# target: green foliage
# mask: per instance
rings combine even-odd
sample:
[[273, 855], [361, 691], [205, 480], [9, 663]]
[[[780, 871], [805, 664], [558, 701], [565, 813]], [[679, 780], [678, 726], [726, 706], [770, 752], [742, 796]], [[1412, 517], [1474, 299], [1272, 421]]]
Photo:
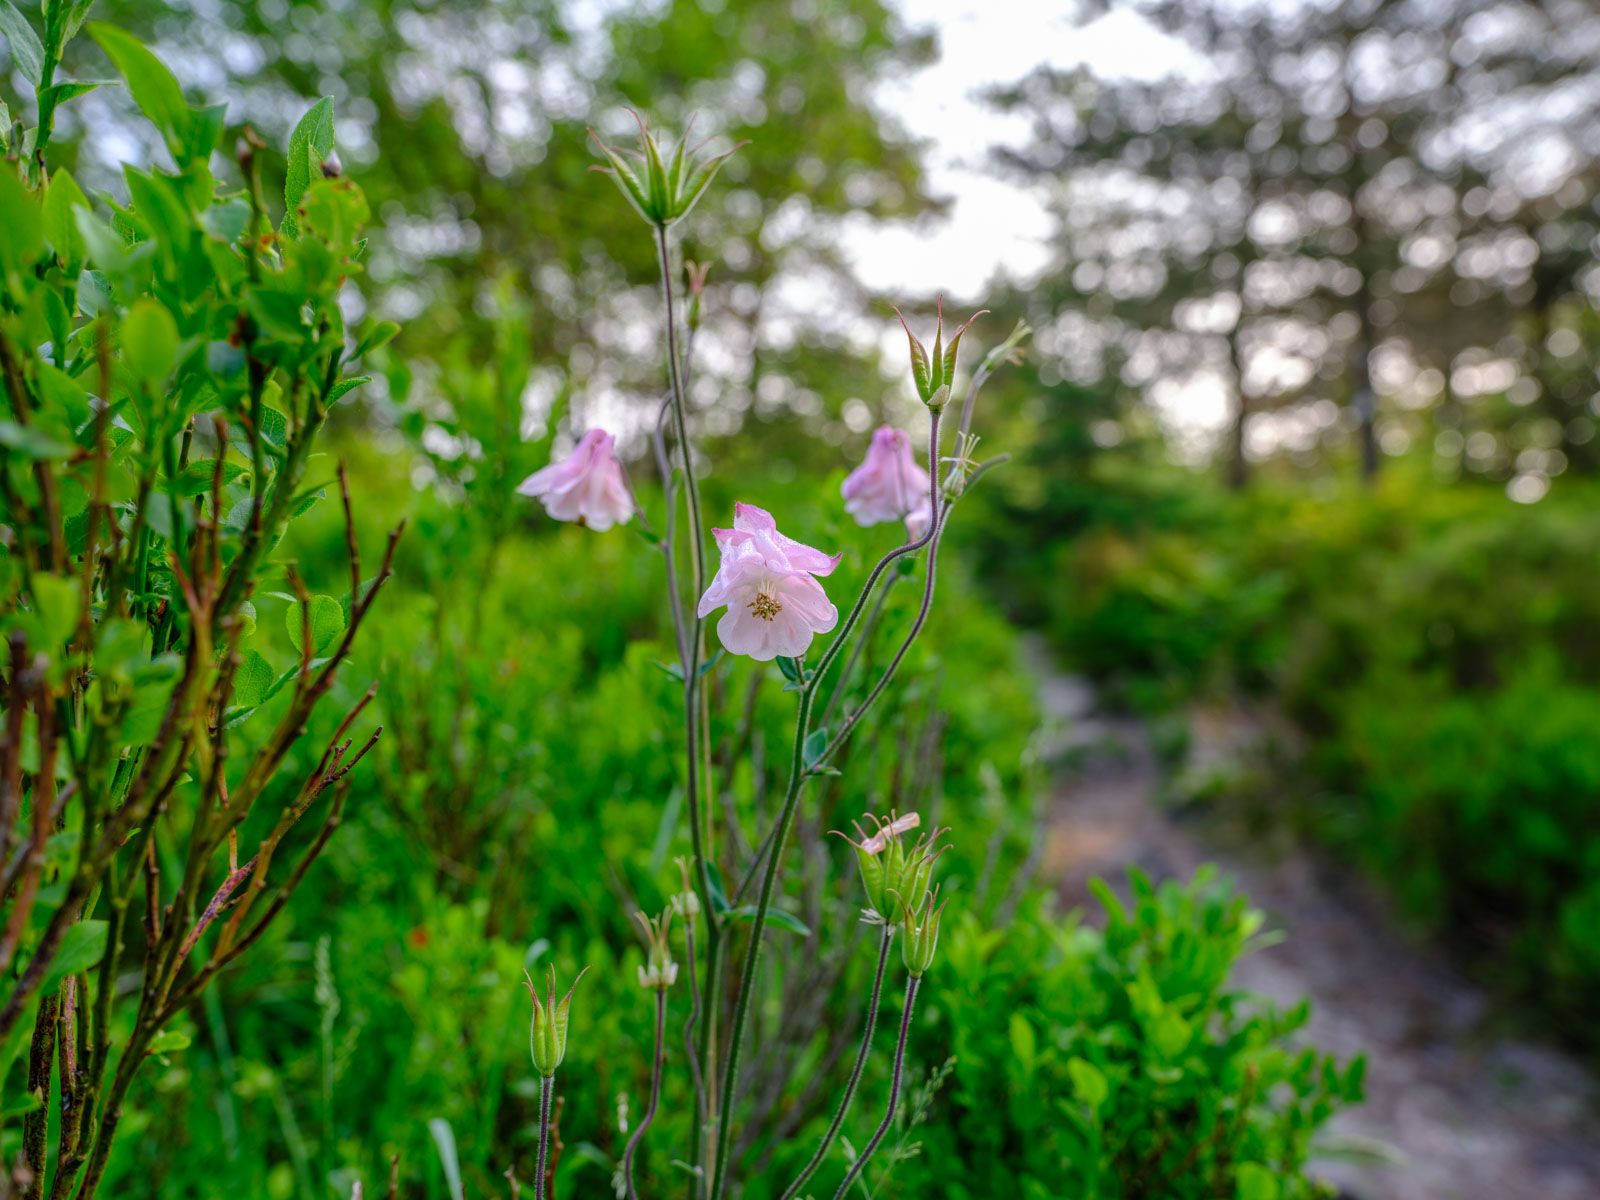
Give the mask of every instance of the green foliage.
[[1493, 960], [1497, 985], [1562, 1018], [1569, 1035], [1588, 1042], [1600, 942], [1588, 921], [1599, 836], [1600, 753], [1587, 733], [1600, 713], [1600, 595], [1591, 583], [1600, 548], [1591, 489], [1576, 485], [1528, 507], [1476, 489], [1446, 488], [1396, 475], [1373, 493], [1345, 489], [1319, 499], [1269, 490], [1242, 498], [1199, 497], [1169, 529], [1099, 526], [1056, 554], [1055, 633], [1072, 657], [1128, 696], [1158, 708], [1231, 689], [1275, 702], [1308, 737], [1296, 771], [1270, 775], [1274, 806], [1386, 880], [1415, 918], [1450, 935], [1472, 959]]
[[935, 1062], [946, 1049], [956, 1057], [953, 1076], [919, 1136], [921, 1153], [897, 1170], [882, 1195], [992, 1196], [1105, 1198], [1259, 1196], [1265, 1178], [1283, 1200], [1329, 1194], [1305, 1172], [1315, 1133], [1339, 1107], [1361, 1100], [1363, 1059], [1341, 1064], [1297, 1043], [1309, 1015], [1305, 1003], [1287, 1012], [1227, 986], [1231, 965], [1261, 943], [1262, 915], [1207, 870], [1186, 885], [1168, 882], [1157, 889], [1134, 870], [1127, 902], [1096, 882], [1107, 920], [1103, 930], [1055, 921], [1038, 906], [1007, 929], [994, 929], [969, 913], [950, 931], [925, 1028], [916, 1038], [922, 1062]]
[[[213, 979], [264, 934], [340, 820], [345, 747], [286, 784], [278, 775], [324, 696], [338, 697], [338, 670], [374, 598], [374, 581], [345, 608], [333, 597], [306, 598], [314, 641], [298, 662], [256, 629], [255, 603], [298, 580], [273, 552], [311, 498], [304, 479], [353, 359], [338, 292], [361, 269], [363, 201], [348, 181], [317, 180], [299, 239], [273, 233], [261, 202], [256, 149], [245, 153], [235, 184], [212, 173], [223, 109], [188, 107], [171, 72], [126, 31], [98, 24], [91, 30], [166, 143], [174, 169], [125, 167], [120, 196], [87, 193], [64, 171], [51, 172], [51, 107], [87, 85], [49, 85], [64, 45], [82, 22], [87, 5], [47, 2], [42, 43], [12, 6], [0, 10], [13, 57], [39, 84], [39, 116], [0, 167], [0, 597], [4, 736], [0, 736], [0, 862], [7, 863], [0, 959], [8, 984], [0, 1008], [0, 1079], [8, 1096], [30, 1089], [60, 1108], [0, 1132], [0, 1157], [21, 1162], [57, 1194], [89, 1200], [104, 1181], [134, 1082], [147, 1060], [166, 1065], [191, 1042], [178, 1024]], [[76, 1071], [51, 1083], [58, 1034]], [[283, 839], [315, 807], [316, 837]], [[281, 787], [283, 804], [263, 819], [255, 802]], [[130, 937], [130, 913], [143, 911], [142, 933]], [[250, 720], [280, 690], [285, 701]]]

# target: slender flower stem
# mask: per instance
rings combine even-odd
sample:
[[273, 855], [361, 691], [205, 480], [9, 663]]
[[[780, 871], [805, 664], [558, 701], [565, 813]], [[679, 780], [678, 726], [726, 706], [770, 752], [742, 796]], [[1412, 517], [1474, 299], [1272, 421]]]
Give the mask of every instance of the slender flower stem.
[[904, 1059], [916, 996], [920, 983], [920, 977], [912, 976], [907, 981], [905, 1004], [893, 1066], [890, 1095], [885, 1116], [870, 1140], [852, 1165], [834, 1196], [834, 1200], [841, 1200], [875, 1153], [892, 1125], [897, 1108], [902, 1083]]
[[[710, 1078], [715, 1074], [715, 1022], [720, 974], [720, 936], [711, 899], [708, 807], [701, 796], [701, 747], [708, 738], [704, 707], [699, 701], [700, 663], [703, 656], [704, 623], [697, 613], [698, 600], [705, 590], [704, 535], [702, 508], [688, 433], [685, 363], [680, 351], [668, 237], [664, 226], [654, 229], [662, 285], [672, 416], [683, 468], [689, 529], [692, 593], [696, 613], [684, 663], [686, 746], [686, 786], [693, 851], [696, 859], [696, 882], [703, 913], [713, 914], [707, 925], [708, 959], [698, 1052], [701, 1073]], [[699, 1130], [690, 1149], [690, 1166], [698, 1166], [701, 1156]], [[715, 1131], [716, 1114], [708, 1094], [705, 1129]]]
[[536, 1160], [535, 1187], [536, 1195], [544, 1195], [546, 1191], [546, 1167], [554, 1075], [541, 1076], [539, 1141]]
[[884, 924], [882, 930], [879, 955], [859, 1051], [833, 1120], [812, 1158], [794, 1181], [782, 1194], [779, 1200], [792, 1200], [825, 1159], [845, 1120], [869, 1056], [894, 929], [894, 925]]
[[[883, 574], [896, 560], [929, 544], [939, 529], [940, 497], [936, 474], [930, 472], [931, 525], [923, 537], [888, 553], [877, 563], [846, 619], [801, 692], [788, 786], [767, 861], [743, 966], [727, 1048], [721, 1088], [721, 1110], [724, 1123], [730, 1120], [738, 1083], [739, 1060], [755, 982], [765, 924], [775, 894], [776, 880], [793, 822], [803, 782], [811, 772], [804, 758], [804, 747], [809, 731], [811, 709], [817, 689], [859, 620]], [[726, 1181], [732, 1139], [724, 1128], [715, 1153], [710, 1200], [721, 1200]], [[938, 456], [940, 411], [930, 410], [930, 462]], [[881, 692], [880, 687], [857, 712], [857, 718]], [[931, 600], [931, 588], [925, 595], [925, 604]]]
[[651, 1091], [649, 1105], [628, 1143], [623, 1157], [623, 1173], [627, 1200], [637, 1200], [632, 1173], [633, 1161], [638, 1144], [653, 1121], [658, 1107], [664, 1052], [667, 991], [663, 988], [656, 991], [656, 1014]]
[[687, 915], [684, 924], [686, 953], [687, 985], [691, 1000], [691, 1010], [684, 1026], [684, 1044], [692, 1078], [695, 1100], [695, 1126], [692, 1142], [697, 1145], [705, 1122], [706, 1092], [695, 1045], [695, 1032], [699, 1021], [701, 1002], [696, 980], [695, 919]]

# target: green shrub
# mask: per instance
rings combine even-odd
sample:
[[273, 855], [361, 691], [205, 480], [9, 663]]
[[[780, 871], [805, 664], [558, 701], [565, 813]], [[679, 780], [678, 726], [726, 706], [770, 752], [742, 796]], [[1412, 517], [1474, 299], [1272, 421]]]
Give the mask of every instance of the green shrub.
[[1207, 869], [1190, 882], [1153, 887], [1138, 871], [1130, 872], [1131, 898], [1126, 905], [1098, 880], [1094, 886], [1107, 915], [1104, 930], [1051, 920], [1041, 901], [1012, 926], [995, 930], [969, 914], [953, 932], [938, 979], [937, 1020], [931, 1013], [916, 1048], [924, 1064], [954, 1055], [954, 1069], [927, 1124], [913, 1131], [921, 1151], [895, 1170], [896, 1195], [985, 1196], [1114, 1198], [1309, 1197], [1328, 1193], [1305, 1172], [1315, 1132], [1338, 1107], [1361, 1100], [1364, 1060], [1343, 1064], [1295, 1043], [1310, 1014], [1305, 1003], [1286, 1013], [1227, 986], [1232, 964], [1259, 945], [1263, 917]]

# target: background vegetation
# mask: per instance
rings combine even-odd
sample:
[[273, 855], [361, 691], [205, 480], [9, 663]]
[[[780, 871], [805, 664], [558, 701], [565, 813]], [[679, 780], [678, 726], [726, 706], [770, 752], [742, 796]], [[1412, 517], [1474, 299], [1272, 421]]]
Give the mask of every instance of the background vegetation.
[[[875, 1195], [1175, 1195], [1311, 1195], [1303, 1167], [1317, 1125], [1360, 1093], [1360, 1064], [1330, 1063], [1295, 1038], [1304, 1014], [1272, 1012], [1229, 991], [1226, 967], [1252, 944], [1260, 920], [1212, 879], [1113, 901], [1081, 923], [1056, 911], [1034, 869], [1047, 799], [1023, 624], [1115, 699], [1178, 727], [1194, 705], [1244, 705], [1277, 731], [1243, 769], [1194, 794], [1298, 832], [1381, 884], [1417, 925], [1492, 973], [1519, 1010], [1590, 1046], [1600, 965], [1600, 640], [1596, 634], [1596, 327], [1595, 18], [1579, 3], [1367, 0], [1281, 8], [1130, 0], [1079, 11], [1136, 10], [1197, 64], [1180, 78], [1145, 84], [1092, 69], [1038, 68], [988, 97], [1030, 133], [991, 155], [992, 172], [1041, 197], [1054, 221], [1049, 260], [1030, 280], [996, 279], [974, 337], [991, 346], [1020, 318], [1037, 330], [1027, 362], [987, 391], [991, 448], [1015, 455], [963, 507], [936, 625], [902, 684], [906, 704], [852, 745], [857, 766], [803, 815], [799, 852], [833, 861], [830, 886], [784, 898], [805, 934], [774, 932], [776, 978], [808, 981], [808, 1003], [765, 1011], [750, 1093], [777, 1134], [740, 1149], [779, 1176], [807, 1154], [843, 1052], [828, 1013], [853, 1013], [866, 983], [849, 863], [822, 833], [864, 810], [913, 806], [960, 829], [949, 872], [961, 907], [916, 1046], [916, 1124], [871, 1175]], [[639, 1109], [649, 1002], [629, 981], [642, 952], [625, 915], [676, 890], [671, 858], [684, 852], [657, 559], [633, 532], [553, 528], [511, 489], [586, 426], [613, 428], [644, 496], [653, 489], [642, 430], [659, 397], [651, 252], [591, 164], [585, 128], [620, 138], [631, 104], [662, 124], [750, 140], [688, 222], [690, 257], [713, 263], [694, 382], [715, 514], [742, 498], [788, 514], [803, 540], [847, 553], [841, 583], [861, 573], [877, 537], [842, 519], [836, 486], [878, 420], [903, 420], [910, 395], [879, 353], [890, 299], [869, 294], [837, 247], [842, 220], [938, 216], [926, 153], [881, 102], [876, 83], [958, 51], [874, 0], [705, 0], [619, 8], [531, 2], [107, 3], [94, 12], [142, 36], [174, 67], [193, 103], [227, 100], [230, 135], [248, 123], [275, 147], [316, 95], [334, 96], [339, 156], [375, 214], [367, 273], [342, 296], [347, 315], [403, 321], [374, 381], [336, 411], [334, 431], [369, 539], [403, 515], [412, 522], [383, 613], [358, 646], [353, 678], [383, 677], [375, 712], [387, 729], [336, 842], [262, 949], [190, 1014], [192, 1046], [144, 1076], [108, 1186], [115, 1195], [210, 1196], [222, 1163], [242, 1196], [327, 1196], [381, 1180], [394, 1153], [414, 1194], [445, 1195], [440, 1119], [474, 1195], [530, 1156], [537, 1084], [521, 1052], [523, 965], [592, 963], [575, 1015], [560, 1124], [568, 1194], [603, 1194], [620, 1147], [620, 1096]], [[716, 767], [731, 814], [769, 805], [788, 712], [776, 672], [723, 661], [711, 676], [717, 721], [748, 753]], [[126, 200], [117, 161], [165, 153], [124, 92], [107, 87], [63, 110], [58, 137], [77, 180]], [[286, 548], [314, 589], [343, 577], [339, 514], [315, 509]], [[684, 1097], [670, 1094], [642, 1166], [653, 1192], [677, 1183], [664, 1148], [682, 1141]], [[76, 75], [109, 73], [93, 44], [77, 44]], [[765, 1086], [796, 1069], [820, 1082], [796, 1095]], [[1187, 419], [1195, 395], [1221, 403], [1221, 421]]]

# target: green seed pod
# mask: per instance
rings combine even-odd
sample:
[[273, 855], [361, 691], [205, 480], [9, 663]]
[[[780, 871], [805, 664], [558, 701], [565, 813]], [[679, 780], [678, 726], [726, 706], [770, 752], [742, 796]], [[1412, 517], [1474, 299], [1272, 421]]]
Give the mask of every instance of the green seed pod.
[[902, 315], [895, 310], [908, 336], [913, 379], [918, 395], [929, 408], [939, 410], [948, 402], [954, 375], [960, 339], [976, 318], [988, 310], [981, 310], [953, 333], [947, 346], [943, 344], [942, 303], [941, 298], [933, 352], [931, 356], [925, 347], [911, 332]]
[[894, 898], [893, 910], [883, 910], [890, 913], [895, 924], [906, 924], [907, 908], [919, 905], [929, 886], [938, 857], [949, 847], [938, 847], [937, 842], [948, 830], [936, 829], [920, 838], [909, 850], [902, 853], [901, 864], [897, 876], [889, 881], [888, 887]]
[[937, 902], [937, 889], [925, 894], [920, 905], [907, 913], [905, 923], [905, 936], [902, 942], [903, 962], [912, 977], [921, 977], [932, 964], [937, 946], [943, 905]]
[[917, 826], [921, 821], [917, 813], [894, 816], [886, 822], [870, 813], [866, 818], [876, 826], [876, 832], [869, 837], [858, 822], [854, 822], [859, 842], [834, 830], [855, 848], [868, 905], [864, 912], [865, 919], [871, 923], [880, 924], [893, 923], [895, 894], [907, 867], [906, 850], [898, 835]]
[[568, 1015], [571, 999], [578, 982], [587, 970], [587, 965], [578, 974], [567, 994], [558, 1003], [554, 997], [554, 976], [551, 967], [546, 999], [542, 1002], [529, 975], [526, 982], [534, 1007], [530, 1030], [530, 1047], [533, 1064], [542, 1076], [551, 1077], [564, 1059], [567, 1042]]
[[640, 152], [624, 151], [606, 144], [591, 130], [589, 134], [610, 165], [591, 168], [611, 175], [632, 207], [654, 228], [665, 229], [687, 215], [707, 189], [725, 160], [745, 143], [741, 142], [723, 153], [697, 160], [698, 147], [690, 148], [688, 127], [669, 161], [664, 155], [656, 136], [637, 114], [633, 114], [640, 127]]

